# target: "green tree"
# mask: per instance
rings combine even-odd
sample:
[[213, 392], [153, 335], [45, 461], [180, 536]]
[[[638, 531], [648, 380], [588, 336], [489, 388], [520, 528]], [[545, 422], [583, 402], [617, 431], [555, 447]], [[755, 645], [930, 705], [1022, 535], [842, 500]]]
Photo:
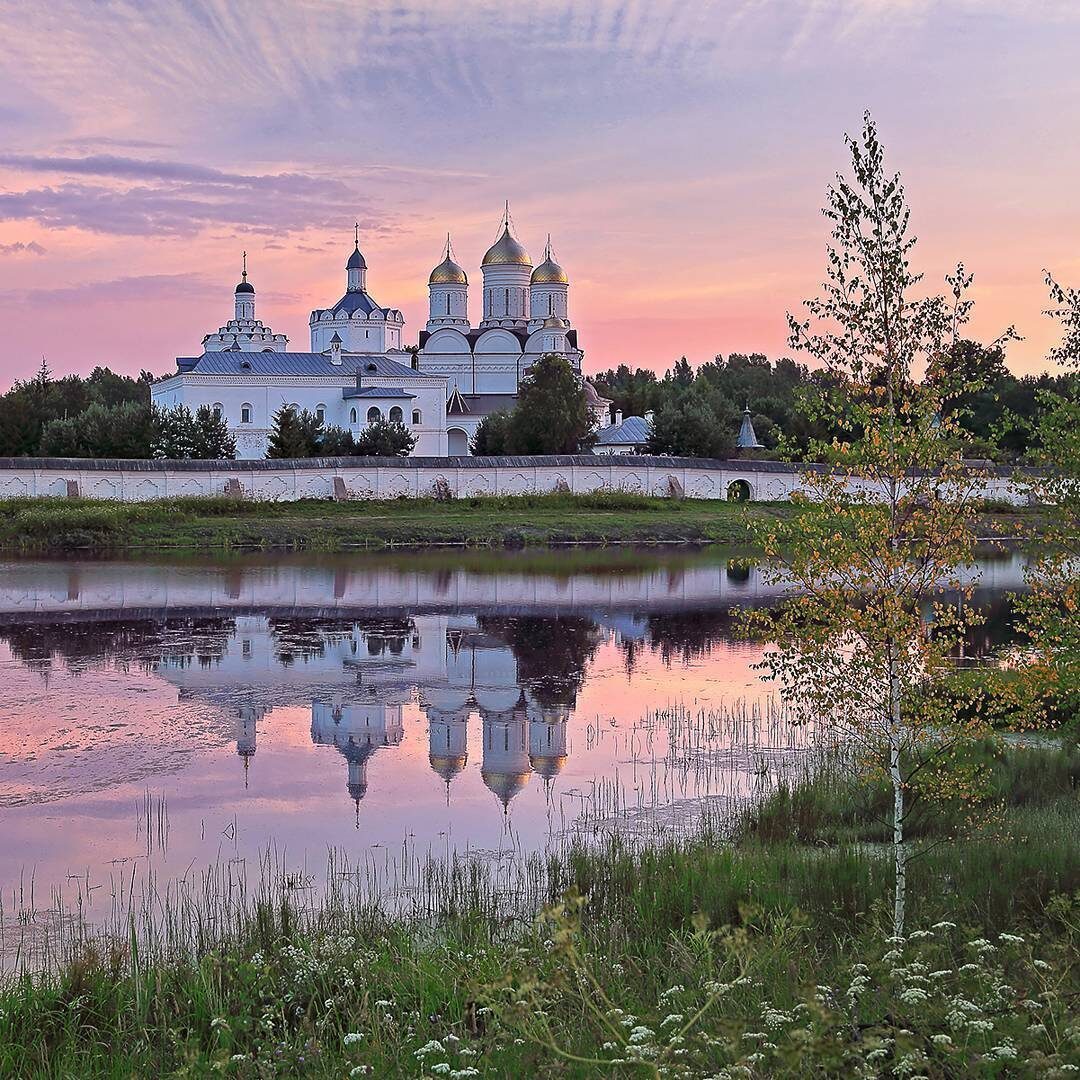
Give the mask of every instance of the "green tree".
[[355, 440], [355, 453], [359, 456], [382, 457], [406, 457], [412, 452], [418, 438], [401, 422], [380, 419], [372, 422], [358, 434]]
[[739, 413], [732, 403], [714, 394], [711, 401], [695, 386], [691, 386], [667, 401], [654, 415], [647, 449], [649, 453], [678, 456], [713, 458], [725, 458], [730, 456], [734, 448], [739, 422]]
[[282, 405], [274, 415], [266, 454], [266, 458], [292, 459], [308, 457], [317, 455], [322, 431], [322, 423], [317, 415], [305, 409], [299, 411], [288, 405]]
[[[827, 431], [857, 434], [812, 442], [813, 454], [832, 468], [804, 474], [805, 496], [794, 500], [794, 515], [762, 533], [771, 577], [796, 589], [777, 616], [756, 621], [771, 643], [763, 665], [800, 721], [823, 725], [841, 737], [859, 763], [890, 783], [895, 934], [904, 932], [910, 820], [946, 791], [962, 792], [964, 780], [949, 769], [950, 753], [961, 741], [983, 733], [981, 723], [927, 708], [922, 692], [929, 680], [952, 668], [951, 654], [975, 616], [969, 606], [944, 603], [947, 591], [969, 596], [972, 586], [961, 570], [973, 563], [983, 476], [966, 469], [959, 457], [968, 434], [950, 413], [949, 405], [975, 385], [950, 376], [950, 363], [972, 304], [965, 297], [972, 278], [960, 267], [948, 279], [950, 295], [920, 295], [910, 260], [915, 241], [908, 233], [909, 212], [899, 175], [885, 173], [883, 148], [868, 113], [860, 140], [847, 139], [854, 179], [839, 176], [829, 189], [825, 215], [832, 226], [822, 295], [806, 301], [807, 319], [789, 318], [792, 346], [823, 365], [842, 392], [823, 394], [816, 400], [817, 418]], [[933, 634], [922, 623], [926, 609], [934, 610]]]
[[236, 451], [235, 440], [228, 428], [226, 421], [207, 406], [201, 406], [193, 413], [185, 405], [169, 409], [153, 409], [151, 417], [150, 456], [167, 460], [206, 459], [217, 460], [234, 458]]
[[528, 375], [521, 384], [516, 405], [510, 415], [507, 452], [514, 454], [572, 454], [590, 446], [595, 439], [595, 418], [591, 411], [580, 379], [566, 359], [555, 354], [546, 354], [533, 364]]
[[1022, 687], [1028, 691], [1026, 706], [1033, 711], [1047, 698], [1046, 689], [1051, 689], [1060, 709], [1073, 716], [1073, 732], [1080, 735], [1080, 289], [1063, 287], [1048, 273], [1046, 278], [1052, 307], [1045, 313], [1059, 324], [1062, 336], [1059, 344], [1052, 349], [1047, 359], [1064, 370], [1055, 390], [1041, 392], [1039, 399], [1043, 411], [1037, 427], [1039, 472], [1027, 476], [1029, 498], [1045, 509], [1046, 521], [1038, 556], [1029, 569], [1030, 592], [1019, 600], [1023, 626], [1031, 643], [1024, 663], [1019, 665]]
[[324, 426], [320, 436], [317, 449], [317, 456], [331, 457], [348, 456], [357, 454], [354, 437], [348, 429], [332, 425]]
[[471, 447], [471, 453], [475, 456], [501, 456], [509, 453], [510, 437], [511, 412], [501, 411], [490, 414], [482, 419], [477, 428]]
[[48, 421], [43, 427], [39, 451], [40, 455], [52, 457], [109, 458], [139, 459], [149, 457], [153, 433], [152, 415], [150, 405], [128, 400], [110, 407], [96, 401], [77, 415]]

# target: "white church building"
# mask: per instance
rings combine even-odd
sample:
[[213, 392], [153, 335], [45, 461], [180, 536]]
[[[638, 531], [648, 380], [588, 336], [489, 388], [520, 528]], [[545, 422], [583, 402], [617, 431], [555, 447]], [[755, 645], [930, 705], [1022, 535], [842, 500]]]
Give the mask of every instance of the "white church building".
[[[563, 355], [580, 375], [582, 354], [568, 312], [569, 277], [554, 258], [549, 237], [542, 261], [534, 267], [526, 249], [514, 235], [507, 208], [496, 240], [481, 259], [482, 315], [475, 327], [469, 317], [469, 276], [455, 260], [448, 236], [443, 259], [429, 275], [429, 316], [416, 350], [403, 346], [404, 319], [399, 309], [379, 305], [368, 292], [368, 267], [357, 240], [347, 261], [345, 293], [337, 302], [310, 312], [310, 352], [289, 351], [286, 335], [276, 334], [255, 315], [255, 289], [248, 279], [246, 261], [234, 294], [234, 317], [203, 338], [201, 355], [176, 358], [177, 372], [152, 386], [152, 402], [161, 408], [210, 406], [224, 417], [236, 438], [238, 458], [263, 458], [275, 414], [284, 405], [318, 414], [325, 423], [358, 433], [378, 418], [401, 422], [416, 435], [415, 456], [465, 456], [483, 417], [514, 406], [520, 384], [535, 361], [548, 352]], [[584, 383], [600, 427], [609, 424], [608, 403]]]

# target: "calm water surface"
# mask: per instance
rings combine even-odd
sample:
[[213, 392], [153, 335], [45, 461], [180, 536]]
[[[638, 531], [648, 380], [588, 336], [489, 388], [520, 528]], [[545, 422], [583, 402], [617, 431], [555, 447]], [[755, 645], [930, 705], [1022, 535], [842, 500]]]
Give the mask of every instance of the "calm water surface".
[[[740, 701], [760, 708], [770, 693], [754, 669], [762, 650], [739, 639], [730, 609], [778, 600], [755, 566], [717, 553], [485, 555], [457, 552], [442, 556], [258, 557], [195, 561], [7, 561], [0, 563], [0, 877], [5, 909], [27, 907], [31, 879], [37, 906], [73, 882], [90, 899], [118, 876], [183, 876], [221, 860], [253, 860], [272, 843], [296, 860], [322, 864], [327, 848], [365, 852], [535, 851], [584, 820], [672, 812], [708, 797], [741, 798], [753, 791], [764, 761], [794, 753], [799, 739], [759, 721], [735, 723], [706, 719]], [[1023, 559], [1015, 554], [983, 564], [979, 601], [990, 618], [967, 651], [977, 656], [1007, 633], [1005, 594], [1022, 583]]]

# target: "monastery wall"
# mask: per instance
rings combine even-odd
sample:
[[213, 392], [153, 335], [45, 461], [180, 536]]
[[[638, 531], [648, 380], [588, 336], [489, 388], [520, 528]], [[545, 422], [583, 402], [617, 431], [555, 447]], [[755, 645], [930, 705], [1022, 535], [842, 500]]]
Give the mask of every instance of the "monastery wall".
[[[413, 498], [431, 496], [440, 488], [458, 498], [483, 495], [513, 495], [564, 490], [582, 494], [606, 490], [721, 500], [741, 494], [753, 501], [785, 501], [804, 485], [805, 472], [822, 468], [782, 463], [622, 455], [604, 456], [580, 455], [573, 456], [424, 458], [345, 458], [282, 460], [193, 461], [0, 458], [0, 497], [85, 497], [137, 502], [176, 496], [225, 495], [262, 500]], [[984, 483], [983, 498], [1020, 504], [1027, 500], [1011, 469], [992, 469]]]

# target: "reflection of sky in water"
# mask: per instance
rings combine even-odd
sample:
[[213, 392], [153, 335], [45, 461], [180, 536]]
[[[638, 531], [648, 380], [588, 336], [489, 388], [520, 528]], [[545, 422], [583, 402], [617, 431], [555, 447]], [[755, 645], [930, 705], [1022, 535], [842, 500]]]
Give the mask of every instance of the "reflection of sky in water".
[[[689, 763], [685, 731], [671, 747], [669, 723], [649, 721], [649, 712], [678, 704], [694, 711], [767, 694], [752, 666], [762, 651], [736, 639], [728, 607], [756, 598], [758, 573], [706, 555], [594, 566], [577, 575], [402, 567], [374, 561], [234, 563], [225, 566], [22, 563], [5, 566], [0, 586], [0, 815], [4, 831], [0, 878], [7, 895], [32, 873], [40, 898], [72, 874], [108, 892], [110, 875], [131, 874], [131, 859], [171, 877], [222, 858], [253, 857], [269, 843], [321, 868], [327, 848], [397, 855], [407, 837], [414, 851], [537, 849], [595, 802], [595, 783], [624, 806], [664, 806], [709, 795], [745, 795], [754, 784], [745, 761], [733, 756], [719, 767], [700, 769], [701, 754], [731, 750], [732, 730], [691, 733], [698, 765]], [[140, 807], [147, 791], [167, 799], [168, 847], [148, 846]], [[1018, 583], [1022, 564], [1015, 558], [994, 566], [997, 586]], [[758, 730], [753, 738], [767, 746], [776, 734]]]

